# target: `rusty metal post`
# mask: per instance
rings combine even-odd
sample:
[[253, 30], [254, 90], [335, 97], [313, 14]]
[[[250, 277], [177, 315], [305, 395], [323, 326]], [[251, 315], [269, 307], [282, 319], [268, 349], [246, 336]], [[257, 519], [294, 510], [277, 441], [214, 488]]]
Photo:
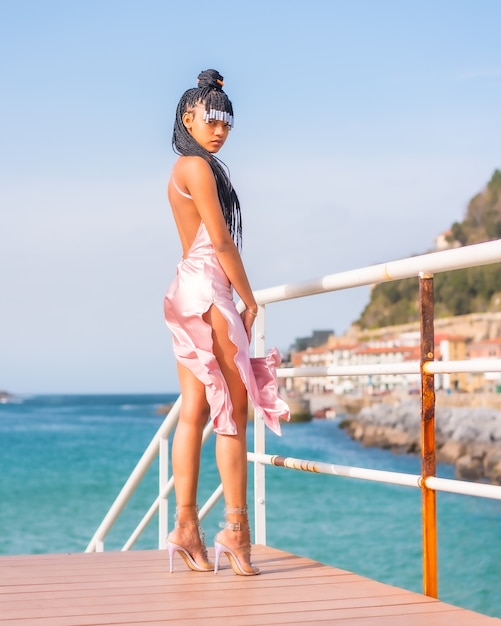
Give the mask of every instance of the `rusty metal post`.
[[436, 504], [436, 492], [426, 487], [426, 478], [430, 476], [436, 476], [435, 423], [435, 398], [434, 375], [425, 372], [425, 363], [434, 360], [434, 308], [433, 275], [420, 273], [419, 278], [421, 342], [420, 368], [421, 372], [421, 419], [422, 503], [423, 549], [423, 585], [425, 594], [434, 598], [438, 598], [437, 549]]

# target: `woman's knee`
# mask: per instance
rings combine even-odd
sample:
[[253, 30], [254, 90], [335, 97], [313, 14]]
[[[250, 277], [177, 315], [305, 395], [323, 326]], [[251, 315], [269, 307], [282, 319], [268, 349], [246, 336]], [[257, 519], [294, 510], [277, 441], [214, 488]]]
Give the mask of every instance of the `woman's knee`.
[[183, 397], [179, 418], [179, 421], [187, 424], [191, 424], [203, 428], [207, 422], [210, 416], [210, 409], [207, 403], [197, 403], [191, 402]]

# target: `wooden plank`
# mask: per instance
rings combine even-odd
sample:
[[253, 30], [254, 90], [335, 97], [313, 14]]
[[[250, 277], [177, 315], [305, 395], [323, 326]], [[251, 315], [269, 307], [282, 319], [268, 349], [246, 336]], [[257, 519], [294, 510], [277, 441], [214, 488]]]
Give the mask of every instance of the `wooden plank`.
[[501, 625], [501, 620], [459, 609], [433, 599], [361, 577], [354, 574], [264, 546], [254, 546], [252, 559], [263, 571], [258, 577], [236, 577], [226, 563], [220, 574], [191, 572], [177, 559], [174, 574], [169, 573], [166, 551], [142, 551], [0, 557], [0, 626], [158, 626], [165, 624], [217, 626], [234, 626], [287, 624], [353, 626], [425, 626]]

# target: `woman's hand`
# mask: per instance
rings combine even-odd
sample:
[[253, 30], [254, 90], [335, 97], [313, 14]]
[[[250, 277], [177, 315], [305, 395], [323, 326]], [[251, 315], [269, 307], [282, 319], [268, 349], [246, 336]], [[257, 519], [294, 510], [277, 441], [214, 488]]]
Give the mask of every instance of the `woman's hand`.
[[246, 308], [241, 314], [241, 318], [244, 325], [245, 330], [247, 334], [249, 343], [251, 342], [252, 332], [252, 327], [257, 316], [258, 312], [257, 313], [257, 306], [255, 311], [252, 309]]

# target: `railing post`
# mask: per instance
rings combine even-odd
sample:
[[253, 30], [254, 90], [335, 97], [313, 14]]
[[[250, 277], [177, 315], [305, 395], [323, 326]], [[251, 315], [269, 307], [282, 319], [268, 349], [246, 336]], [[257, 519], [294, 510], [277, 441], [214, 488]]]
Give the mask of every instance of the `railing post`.
[[166, 488], [168, 480], [169, 440], [167, 434], [161, 434], [159, 441], [159, 494], [158, 517], [158, 545], [159, 549], [166, 549], [167, 545], [168, 523], [168, 497], [166, 493]]
[[425, 372], [425, 363], [434, 360], [434, 308], [433, 275], [420, 272], [419, 277], [420, 309], [421, 344], [420, 368], [421, 372], [421, 446], [422, 478], [421, 482], [422, 496], [423, 559], [423, 585], [425, 594], [436, 599], [438, 595], [437, 556], [436, 501], [436, 492], [426, 486], [426, 478], [436, 475], [435, 424], [435, 400], [434, 375]]
[[[256, 544], [266, 545], [266, 502], [265, 479], [265, 464], [255, 460], [254, 465], [254, 521], [255, 525], [254, 540]], [[263, 356], [265, 353], [265, 311], [264, 307], [260, 306], [254, 329], [255, 342], [255, 356]], [[258, 416], [255, 411], [254, 416], [254, 452], [257, 454], [265, 454], [265, 420]]]

